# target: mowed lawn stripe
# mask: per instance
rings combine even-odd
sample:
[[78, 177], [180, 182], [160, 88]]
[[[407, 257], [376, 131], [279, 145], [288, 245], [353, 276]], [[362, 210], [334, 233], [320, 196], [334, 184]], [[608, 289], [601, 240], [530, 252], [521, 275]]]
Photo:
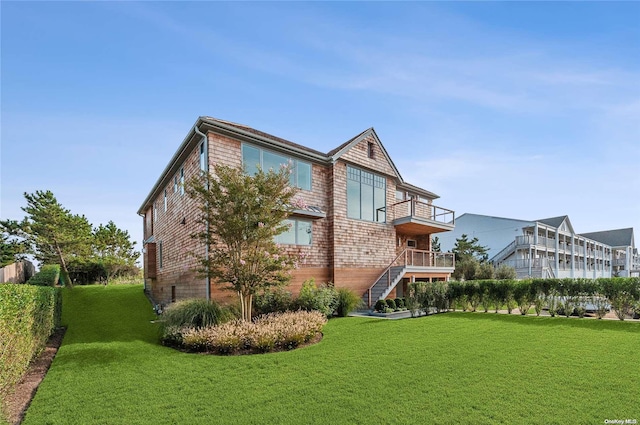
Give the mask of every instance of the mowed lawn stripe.
[[27, 412], [25, 424], [191, 424], [338, 423], [345, 424], [444, 423], [582, 423], [604, 423], [605, 419], [640, 418], [640, 326], [636, 323], [543, 317], [539, 318], [478, 313], [450, 313], [415, 319], [393, 321], [363, 318], [330, 319], [320, 343], [294, 351], [251, 356], [227, 357], [182, 353], [159, 345], [152, 309], [139, 286], [87, 286], [64, 292], [63, 322], [69, 327], [65, 339], [49, 372]]

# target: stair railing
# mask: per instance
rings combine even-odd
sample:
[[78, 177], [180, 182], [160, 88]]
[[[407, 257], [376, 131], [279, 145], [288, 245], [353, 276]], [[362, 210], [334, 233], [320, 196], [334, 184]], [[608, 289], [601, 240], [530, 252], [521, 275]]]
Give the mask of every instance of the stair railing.
[[374, 283], [367, 289], [368, 301], [368, 307], [371, 308], [372, 300], [371, 296], [372, 290], [384, 276], [387, 273], [387, 288], [391, 286], [391, 269], [402, 256], [404, 259], [402, 266], [406, 266], [407, 262], [407, 253], [408, 249], [405, 248], [390, 264], [374, 281]]

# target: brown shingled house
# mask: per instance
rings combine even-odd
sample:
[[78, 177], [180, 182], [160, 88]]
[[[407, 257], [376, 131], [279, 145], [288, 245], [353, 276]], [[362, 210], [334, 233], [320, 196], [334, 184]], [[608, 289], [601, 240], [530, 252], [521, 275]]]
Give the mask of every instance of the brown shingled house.
[[326, 154], [239, 124], [209, 117], [199, 117], [137, 212], [144, 218], [144, 256], [145, 288], [158, 304], [193, 297], [225, 298], [230, 293], [214, 283], [210, 285], [194, 273], [196, 262], [189, 252], [205, 251], [190, 235], [196, 230], [196, 205], [185, 193], [183, 185], [186, 179], [218, 162], [233, 166], [243, 164], [248, 173], [260, 165], [263, 169], [276, 168], [283, 163], [292, 163], [293, 170], [291, 183], [300, 189], [298, 195], [309, 206], [295, 211], [290, 217], [291, 231], [279, 236], [278, 240], [289, 251], [306, 258], [299, 269], [293, 271], [290, 289], [296, 294], [304, 280], [314, 277], [317, 282], [334, 282], [337, 287], [346, 287], [363, 296], [364, 302], [371, 306], [380, 298], [403, 295], [410, 280], [448, 280], [454, 268], [453, 254], [430, 251], [432, 234], [453, 230], [455, 212], [431, 204], [438, 195], [405, 182], [373, 129], [366, 130]]

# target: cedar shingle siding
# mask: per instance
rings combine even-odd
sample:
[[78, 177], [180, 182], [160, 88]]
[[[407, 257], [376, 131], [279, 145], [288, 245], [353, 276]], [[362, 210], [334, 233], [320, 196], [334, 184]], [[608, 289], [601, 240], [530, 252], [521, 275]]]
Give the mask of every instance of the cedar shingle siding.
[[[237, 166], [242, 163], [242, 143], [247, 143], [287, 155], [312, 164], [312, 190], [300, 190], [299, 195], [309, 205], [313, 205], [326, 213], [326, 217], [312, 219], [312, 246], [287, 245], [287, 252], [306, 255], [299, 269], [292, 272], [291, 290], [296, 294], [304, 280], [314, 277], [317, 283], [331, 281], [338, 287], [348, 287], [361, 296], [406, 244], [407, 237], [398, 233], [388, 218], [386, 224], [347, 218], [347, 164], [378, 174], [386, 179], [386, 207], [396, 202], [396, 189], [399, 184], [404, 188], [413, 186], [404, 183], [373, 129], [369, 129], [327, 154], [322, 153], [241, 125], [202, 116], [194, 125], [207, 136], [207, 157], [211, 170], [216, 163]], [[189, 235], [199, 229], [196, 223], [197, 205], [185, 194], [174, 190], [174, 179], [184, 167], [185, 182], [199, 172], [199, 149], [202, 138], [191, 130], [137, 213], [144, 217], [144, 245], [145, 286], [156, 302], [169, 302], [174, 285], [176, 299], [205, 296], [206, 281], [195, 274], [196, 261], [192, 253], [203, 255], [205, 249]], [[222, 290], [222, 286], [212, 283], [212, 297], [222, 299], [236, 296], [233, 292]], [[418, 241], [418, 249], [429, 249], [430, 234], [410, 238]], [[159, 260], [158, 242], [162, 242], [162, 269]], [[167, 195], [167, 211], [163, 207], [165, 188]], [[417, 187], [420, 193], [434, 195]], [[155, 202], [157, 217], [152, 217]]]

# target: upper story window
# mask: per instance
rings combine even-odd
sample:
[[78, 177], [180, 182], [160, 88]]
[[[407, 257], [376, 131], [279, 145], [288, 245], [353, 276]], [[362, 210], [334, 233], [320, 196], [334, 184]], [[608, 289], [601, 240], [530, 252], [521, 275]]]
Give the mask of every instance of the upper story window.
[[156, 222], [157, 220], [157, 211], [156, 202], [154, 202], [153, 205], [153, 221]]
[[200, 168], [202, 171], [206, 171], [206, 155], [205, 142], [200, 143], [200, 150], [199, 154], [200, 162]]
[[174, 193], [177, 193], [178, 191], [178, 176], [176, 176], [178, 175], [174, 176]]
[[165, 188], [164, 193], [164, 212], [168, 211], [167, 210], [167, 191]]
[[297, 159], [252, 146], [247, 144], [242, 144], [243, 167], [248, 174], [253, 175], [257, 172], [258, 167], [265, 171], [273, 170], [277, 172], [282, 164], [290, 165], [292, 172], [290, 176], [290, 185], [306, 190], [311, 190], [311, 164]]
[[289, 229], [281, 234], [275, 237], [275, 242], [281, 244], [304, 245], [312, 245], [312, 222], [309, 220], [292, 218], [284, 220], [284, 224], [289, 225]]
[[184, 195], [185, 191], [184, 184], [185, 177], [184, 176], [184, 169], [185, 168], [181, 167], [180, 172], [180, 195]]
[[377, 222], [385, 222], [386, 218], [385, 210], [386, 204], [386, 179], [382, 176], [347, 165], [347, 217]]
[[368, 142], [367, 152], [368, 154], [368, 158], [373, 159], [375, 159], [375, 155], [374, 144], [373, 142]]

